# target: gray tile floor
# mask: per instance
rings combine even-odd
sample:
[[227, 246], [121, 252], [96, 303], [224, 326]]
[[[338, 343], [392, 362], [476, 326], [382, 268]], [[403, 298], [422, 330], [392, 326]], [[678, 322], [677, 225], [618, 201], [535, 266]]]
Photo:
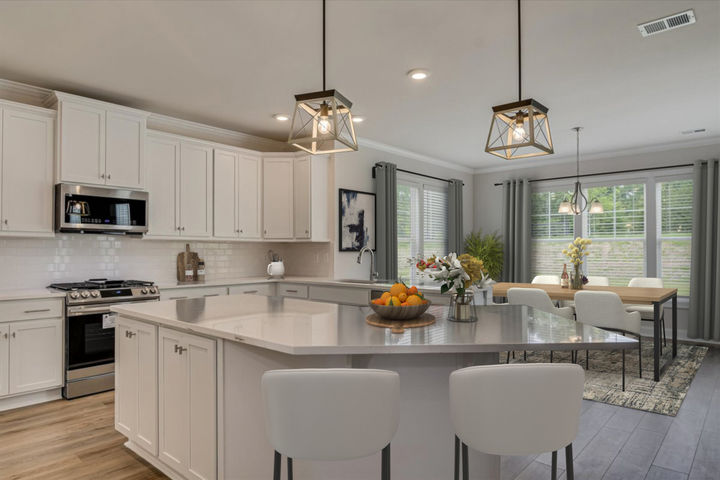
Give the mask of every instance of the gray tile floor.
[[[676, 417], [671, 417], [584, 400], [578, 436], [573, 444], [575, 480], [720, 480], [720, 349], [712, 348], [708, 352]], [[502, 480], [550, 480], [550, 453], [533, 457], [503, 457], [502, 462]], [[564, 451], [558, 455], [561, 480], [565, 479]]]

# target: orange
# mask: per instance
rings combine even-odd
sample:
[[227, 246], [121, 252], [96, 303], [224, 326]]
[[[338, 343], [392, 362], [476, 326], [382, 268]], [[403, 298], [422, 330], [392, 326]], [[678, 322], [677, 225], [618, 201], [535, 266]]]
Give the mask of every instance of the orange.
[[387, 303], [388, 306], [399, 306], [402, 304], [397, 296], [392, 296], [390, 300]]
[[384, 292], [381, 297], [380, 297], [383, 302], [383, 305], [387, 303], [387, 302], [391, 297], [391, 296], [390, 292]]
[[408, 289], [407, 294], [408, 296], [415, 295], [418, 293], [418, 290], [416, 286], [412, 286]]
[[379, 298], [377, 299], [372, 300], [372, 303], [376, 305], [385, 305], [385, 301], [383, 301], [383, 300]]
[[406, 307], [404, 306], [408, 306], [410, 305], [406, 302], [404, 302], [400, 304], [402, 305], [400, 306]]
[[408, 294], [404, 293], [402, 293], [398, 295], [399, 300], [403, 303], [407, 300], [408, 296]]
[[407, 301], [408, 305], [413, 306], [421, 305], [423, 301], [419, 296], [416, 295], [412, 295], [407, 298]]
[[398, 296], [402, 293], [407, 293], [407, 288], [404, 284], [400, 283], [395, 283], [397, 284], [392, 285], [390, 289], [390, 294], [393, 296]]

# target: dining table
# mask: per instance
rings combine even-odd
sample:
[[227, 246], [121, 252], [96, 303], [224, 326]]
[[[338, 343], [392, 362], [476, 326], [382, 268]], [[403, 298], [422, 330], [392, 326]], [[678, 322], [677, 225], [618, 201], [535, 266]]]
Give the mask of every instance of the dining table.
[[[671, 362], [660, 365], [661, 353], [662, 329], [661, 310], [666, 302], [671, 301], [672, 309], [672, 358], [677, 357], [677, 288], [662, 288], [615, 286], [593, 286], [585, 285], [582, 290], [595, 291], [607, 291], [616, 293], [624, 304], [638, 304], [653, 305], [654, 373], [654, 381], [659, 381], [662, 372]], [[511, 288], [535, 288], [544, 290], [552, 300], [560, 301], [565, 300], [574, 300], [574, 295], [578, 290], [553, 284], [499, 282], [493, 285], [492, 297], [507, 297], [507, 291]]]

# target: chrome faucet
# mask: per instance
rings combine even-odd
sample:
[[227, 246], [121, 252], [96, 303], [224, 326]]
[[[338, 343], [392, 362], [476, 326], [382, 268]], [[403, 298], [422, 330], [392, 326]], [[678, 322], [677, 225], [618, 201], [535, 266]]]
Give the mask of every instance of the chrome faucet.
[[362, 263], [362, 257], [365, 252], [370, 252], [371, 256], [370, 273], [369, 278], [370, 282], [375, 282], [378, 278], [378, 274], [375, 270], [375, 254], [373, 250], [367, 246], [364, 246], [360, 251], [357, 259], [357, 263], [360, 264]]

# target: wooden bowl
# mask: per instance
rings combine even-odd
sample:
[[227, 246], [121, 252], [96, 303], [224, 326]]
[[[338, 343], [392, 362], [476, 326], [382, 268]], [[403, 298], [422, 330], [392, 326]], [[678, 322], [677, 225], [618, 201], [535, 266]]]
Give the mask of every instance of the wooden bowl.
[[427, 311], [431, 304], [428, 300], [428, 303], [415, 306], [391, 306], [371, 304], [369, 306], [381, 317], [390, 320], [409, 320], [417, 318]]

